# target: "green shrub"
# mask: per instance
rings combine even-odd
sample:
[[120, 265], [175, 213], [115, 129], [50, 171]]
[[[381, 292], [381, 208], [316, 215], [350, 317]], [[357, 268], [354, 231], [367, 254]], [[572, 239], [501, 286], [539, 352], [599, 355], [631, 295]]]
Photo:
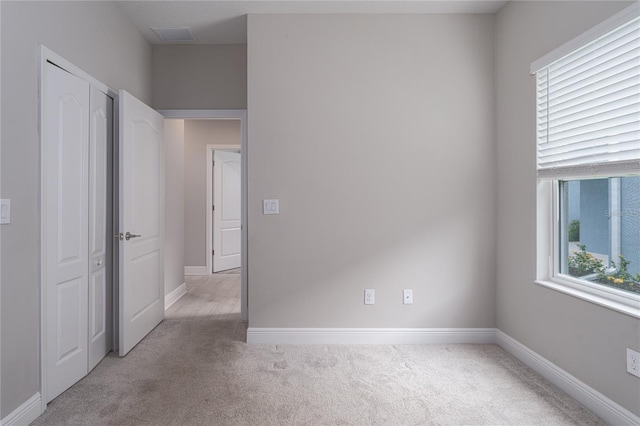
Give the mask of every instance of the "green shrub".
[[568, 227], [568, 241], [571, 242], [576, 242], [580, 240], [580, 221], [576, 219], [571, 221]]
[[602, 261], [586, 251], [586, 246], [582, 244], [578, 244], [579, 251], [577, 250], [573, 251], [573, 254], [569, 256], [569, 273], [573, 276], [579, 277], [595, 273], [599, 273], [605, 269]]

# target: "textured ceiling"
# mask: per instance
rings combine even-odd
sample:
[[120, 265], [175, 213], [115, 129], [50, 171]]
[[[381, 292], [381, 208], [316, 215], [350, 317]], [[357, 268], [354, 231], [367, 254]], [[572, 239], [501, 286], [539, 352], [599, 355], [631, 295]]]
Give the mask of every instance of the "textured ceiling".
[[463, 0], [433, 1], [429, 0], [354, 0], [342, 1], [322, 0], [272, 1], [268, 0], [252, 1], [233, 0], [229, 1], [194, 1], [179, 0], [137, 1], [117, 1], [118, 6], [151, 44], [163, 44], [150, 28], [190, 27], [196, 40], [190, 44], [246, 44], [246, 14], [257, 14], [290, 13], [295, 14], [362, 13], [366, 14], [401, 13], [405, 14], [424, 13], [494, 13], [507, 2], [505, 1]]

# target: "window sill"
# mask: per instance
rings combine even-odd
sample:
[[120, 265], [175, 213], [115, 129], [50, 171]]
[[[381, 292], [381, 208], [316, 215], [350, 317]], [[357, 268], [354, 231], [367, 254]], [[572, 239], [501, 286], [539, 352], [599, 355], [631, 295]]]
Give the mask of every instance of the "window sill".
[[[535, 283], [542, 286], [555, 290], [604, 307], [636, 318], [640, 318], [640, 302], [634, 298], [615, 295], [610, 294], [609, 292], [566, 281], [556, 280], [536, 280]], [[617, 300], [612, 300], [613, 297]]]

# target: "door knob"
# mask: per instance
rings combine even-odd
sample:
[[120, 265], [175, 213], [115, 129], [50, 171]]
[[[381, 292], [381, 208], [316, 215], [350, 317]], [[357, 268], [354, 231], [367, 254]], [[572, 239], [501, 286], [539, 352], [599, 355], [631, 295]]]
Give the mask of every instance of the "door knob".
[[125, 237], [125, 238], [127, 241], [133, 238], [141, 237], [141, 235], [133, 234], [129, 232], [126, 232]]

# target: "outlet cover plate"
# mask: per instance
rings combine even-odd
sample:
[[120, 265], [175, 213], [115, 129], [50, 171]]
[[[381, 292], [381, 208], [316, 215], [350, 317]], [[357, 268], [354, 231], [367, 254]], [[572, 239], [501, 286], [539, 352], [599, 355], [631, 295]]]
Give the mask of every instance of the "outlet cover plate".
[[635, 376], [640, 378], [640, 353], [627, 347], [627, 372]]
[[403, 292], [403, 304], [413, 304], [413, 293], [411, 289], [404, 289]]
[[0, 202], [0, 224], [10, 224], [11, 220], [11, 200], [9, 199], [1, 199]]
[[365, 289], [365, 293], [364, 304], [367, 305], [371, 305], [375, 304], [375, 290], [373, 289]]

